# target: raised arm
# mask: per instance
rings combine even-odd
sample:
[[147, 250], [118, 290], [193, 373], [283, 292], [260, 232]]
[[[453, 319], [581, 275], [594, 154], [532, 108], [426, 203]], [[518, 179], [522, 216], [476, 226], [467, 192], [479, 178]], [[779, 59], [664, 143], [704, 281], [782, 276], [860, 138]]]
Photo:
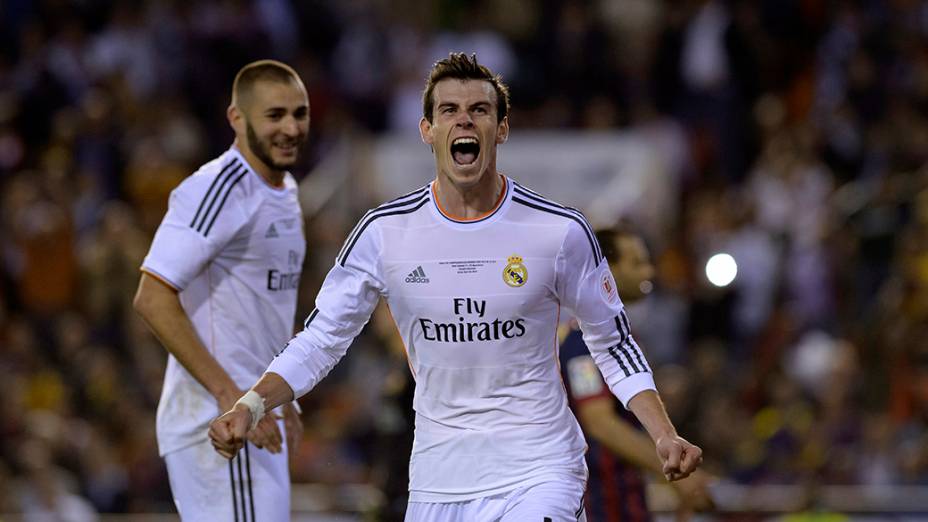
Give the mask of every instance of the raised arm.
[[270, 364], [265, 374], [235, 405], [233, 409], [211, 422], [209, 434], [214, 447], [222, 456], [232, 458], [241, 446], [244, 435], [270, 409], [300, 397], [311, 390], [335, 365], [345, 354], [349, 346], [369, 319], [385, 288], [380, 273], [380, 235], [376, 226], [366, 227], [363, 220], [349, 237], [333, 268], [329, 271], [316, 299], [316, 307], [306, 319], [303, 330], [295, 336]]

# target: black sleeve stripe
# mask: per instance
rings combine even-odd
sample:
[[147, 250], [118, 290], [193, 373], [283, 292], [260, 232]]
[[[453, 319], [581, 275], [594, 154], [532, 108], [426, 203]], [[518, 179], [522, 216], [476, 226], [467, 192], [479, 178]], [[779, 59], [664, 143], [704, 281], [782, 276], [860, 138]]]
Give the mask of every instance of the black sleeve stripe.
[[623, 371], [627, 377], [631, 375], [631, 372], [630, 372], [620, 356], [616, 352], [616, 347], [614, 346], [608, 348], [608, 352], [618, 363], [620, 367]]
[[[616, 326], [621, 338], [620, 342], [625, 340], [628, 334], [626, 332], [623, 324], [621, 320], [619, 315], [614, 318]], [[623, 309], [620, 315], [624, 313]]]
[[421, 190], [415, 191], [412, 195], [418, 195], [418, 198], [391, 204], [385, 204], [367, 211], [349, 235], [338, 254], [337, 259], [341, 259], [344, 255], [345, 251], [349, 244], [352, 244], [356, 237], [364, 227], [366, 222], [370, 216], [381, 211], [413, 204], [421, 200], [428, 193]]
[[[628, 346], [629, 351], [633, 353], [643, 371], [651, 372], [651, 369], [647, 364], [640, 349], [636, 347], [636, 345], [631, 342], [631, 332], [630, 327], [625, 310], [623, 309], [618, 316], [615, 317], [615, 322], [621, 337], [620, 344], [624, 344]], [[628, 357], [634, 367], [634, 363], [631, 356]]]
[[585, 216], [578, 210], [572, 207], [567, 207], [527, 189], [519, 185], [515, 185], [515, 191], [523, 196], [531, 199], [539, 203], [544, 204], [557, 209], [571, 213], [580, 219], [580, 223], [593, 238], [596, 246], [597, 257], [597, 261], [603, 257], [602, 252], [598, 243], [595, 239], [595, 233], [593, 228], [589, 223]]
[[[229, 195], [235, 187], [247, 173], [247, 169], [242, 169], [242, 171], [230, 185], [226, 191], [223, 198], [212, 217], [209, 224], [203, 233], [204, 237], [207, 236], [223, 207]], [[204, 220], [205, 222], [205, 215]]]
[[[595, 231], [581, 211], [575, 208], [562, 205], [528, 190], [521, 186], [516, 186], [516, 192], [521, 195], [537, 202], [554, 208], [559, 210], [568, 212], [574, 215], [580, 219], [581, 224], [586, 230], [595, 240]], [[597, 240], [596, 244], [597, 254], [597, 259], [602, 259], [602, 252]]]
[[196, 230], [202, 233], [204, 226], [212, 211], [214, 206], [229, 182], [237, 175], [245, 171], [244, 167], [239, 166], [228, 173], [222, 180], [217, 187], [216, 191], [210, 196], [210, 200], [196, 226]]
[[[634, 373], [639, 373], [643, 371], [643, 369], [639, 369], [635, 363], [633, 358], [630, 352], [633, 351], [629, 342], [629, 337], [625, 337], [627, 338], [619, 345], [619, 349], [626, 358], [634, 371]], [[627, 349], [624, 347], [626, 346], [630, 347]]]
[[536, 202], [573, 215], [578, 218], [578, 222], [585, 230], [588, 236], [593, 238], [595, 256], [597, 261], [597, 266], [603, 256], [592, 226], [589, 223], [585, 216], [578, 210], [574, 208], [565, 206], [543, 197], [526, 189], [520, 185], [514, 183], [514, 188], [515, 192]]
[[336, 261], [340, 266], [344, 266], [347, 259], [351, 251], [365, 229], [374, 221], [382, 217], [393, 215], [408, 214], [416, 211], [431, 200], [424, 194], [420, 197], [421, 201], [417, 200], [410, 201], [409, 204], [419, 201], [414, 207], [383, 212], [378, 212], [371, 215], [360, 223], [357, 231], [350, 240], [350, 242], [344, 250], [343, 256]]
[[189, 225], [192, 229], [194, 227], [207, 200], [211, 200], [210, 196], [220, 179], [224, 177], [230, 177], [235, 174], [229, 174], [230, 169], [237, 169], [240, 165], [238, 159], [234, 158], [233, 160], [224, 166], [218, 175], [214, 178], [207, 191], [200, 203], [194, 217]]
[[352, 230], [346, 239], [341, 248], [336, 258], [337, 259], [341, 259], [346, 249], [358, 232], [362, 225], [368, 218], [376, 209], [371, 209], [366, 212], [358, 222]]
[[304, 328], [309, 326], [312, 321], [314, 320], [318, 313], [318, 309], [314, 309], [309, 315], [305, 321], [304, 322]]
[[598, 245], [595, 238], [591, 233], [584, 225], [582, 220], [573, 214], [538, 205], [532, 203], [514, 196], [512, 201], [535, 209], [571, 219], [579, 224], [586, 234], [592, 250], [596, 265], [598, 267], [603, 257], [598, 253]]
[[426, 195], [428, 191], [428, 187], [426, 186], [390, 201], [366, 212], [364, 215], [349, 235], [338, 254], [337, 259], [341, 259], [347, 246], [351, 243], [361, 228], [366, 219], [374, 213], [384, 210], [395, 208], [414, 203]]
[[[304, 328], [308, 327], [318, 314], [318, 309], [314, 308], [312, 312], [308, 315], [303, 324]], [[287, 350], [292, 342], [296, 336], [293, 336], [284, 346], [284, 347], [275, 354], [275, 358], [279, 356]]]
[[[641, 350], [638, 348], [634, 349], [635, 355], [638, 360], [644, 371], [648, 372], [652, 371], [644, 358]], [[636, 345], [629, 345], [633, 347]]]
[[401, 196], [388, 201], [372, 210], [378, 210], [386, 208], [389, 204], [403, 200], [408, 199], [412, 199], [416, 196], [421, 195], [422, 192], [428, 191], [429, 187], [430, 186], [426, 185]]
[[557, 202], [536, 192], [520, 184], [513, 182], [514, 185], [522, 195], [529, 197], [535, 200], [558, 208], [572, 211], [586, 221], [591, 231], [594, 231], [581, 211], [574, 207], [570, 207]]

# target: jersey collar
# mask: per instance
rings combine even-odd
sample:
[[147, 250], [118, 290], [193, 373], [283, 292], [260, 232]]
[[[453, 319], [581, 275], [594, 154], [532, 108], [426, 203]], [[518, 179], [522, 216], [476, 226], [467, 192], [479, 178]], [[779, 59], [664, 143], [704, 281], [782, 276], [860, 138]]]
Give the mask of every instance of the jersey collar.
[[468, 226], [490, 222], [496, 217], [502, 214], [501, 210], [506, 207], [510, 199], [511, 189], [512, 184], [505, 175], [499, 174], [503, 182], [503, 189], [494, 207], [489, 211], [479, 216], [466, 219], [453, 216], [447, 213], [440, 205], [436, 191], [436, 181], [431, 181], [429, 190], [432, 196], [431, 198], [433, 203], [432, 207], [433, 213], [443, 221], [453, 224], [458, 225]]

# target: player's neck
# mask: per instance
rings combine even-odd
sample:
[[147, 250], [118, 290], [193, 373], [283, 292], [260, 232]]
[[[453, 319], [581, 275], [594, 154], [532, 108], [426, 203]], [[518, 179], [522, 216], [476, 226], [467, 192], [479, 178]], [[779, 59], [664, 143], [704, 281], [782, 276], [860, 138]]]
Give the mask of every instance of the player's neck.
[[283, 188], [284, 184], [284, 178], [285, 172], [270, 167], [255, 155], [248, 147], [244, 147], [236, 139], [235, 146], [245, 159], [251, 169], [263, 179], [265, 183], [274, 188]]
[[448, 176], [441, 174], [437, 175], [435, 191], [439, 206], [443, 211], [451, 217], [465, 220], [479, 217], [493, 210], [498, 203], [501, 194], [504, 188], [504, 182], [501, 175], [494, 170], [485, 173], [477, 184], [469, 187], [464, 187], [457, 184]]

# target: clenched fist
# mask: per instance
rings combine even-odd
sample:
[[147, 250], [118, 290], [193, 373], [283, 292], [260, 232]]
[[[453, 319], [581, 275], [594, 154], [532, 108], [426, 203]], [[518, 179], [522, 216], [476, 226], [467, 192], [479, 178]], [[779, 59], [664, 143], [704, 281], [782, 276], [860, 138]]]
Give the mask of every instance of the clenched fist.
[[228, 459], [232, 459], [243, 446], [250, 426], [252, 422], [252, 414], [248, 407], [242, 404], [236, 404], [232, 409], [211, 422], [208, 433], [213, 447], [219, 454]]
[[662, 470], [666, 479], [671, 482], [685, 478], [691, 474], [702, 462], [702, 450], [679, 436], [661, 437], [656, 442], [657, 453], [662, 463]]

